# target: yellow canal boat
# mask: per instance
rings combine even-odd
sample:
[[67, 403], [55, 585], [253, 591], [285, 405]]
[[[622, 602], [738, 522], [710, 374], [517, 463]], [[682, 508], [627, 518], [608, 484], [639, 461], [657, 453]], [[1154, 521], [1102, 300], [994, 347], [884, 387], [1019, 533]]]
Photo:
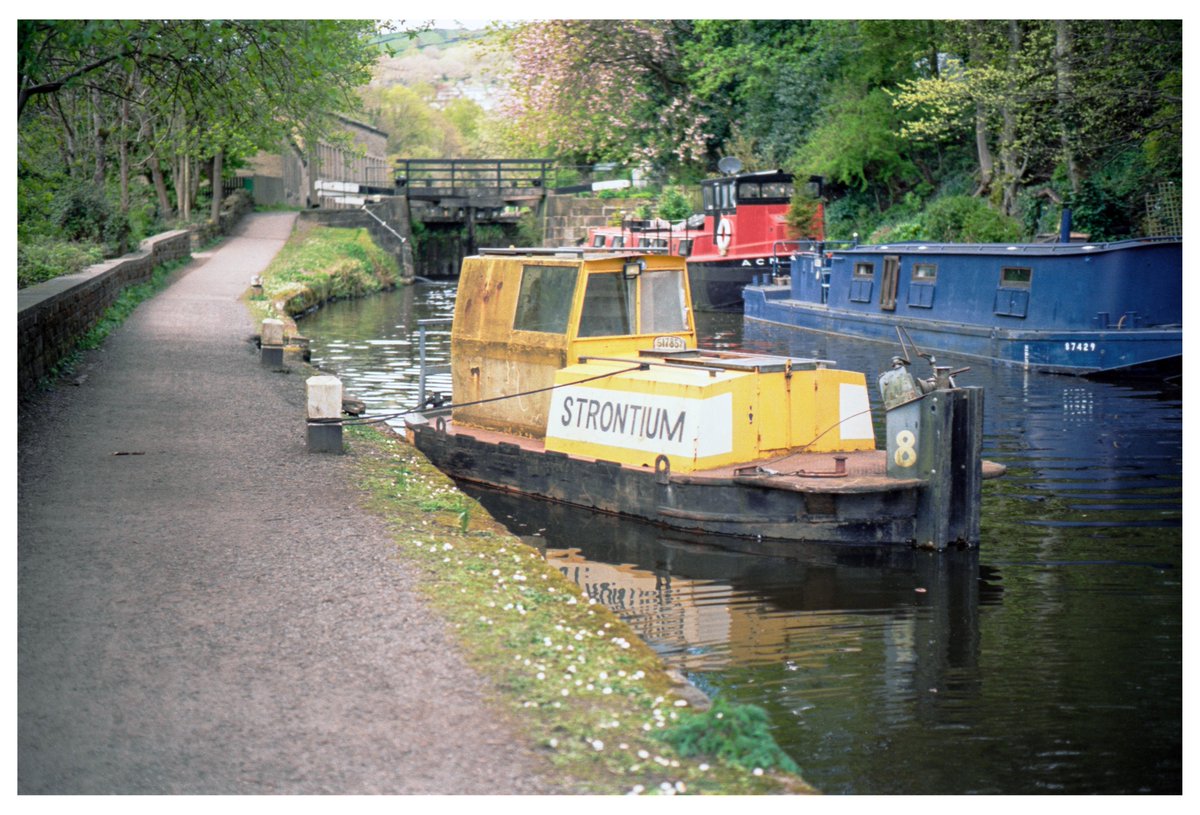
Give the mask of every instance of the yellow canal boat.
[[890, 430], [886, 447], [877, 449], [865, 376], [823, 360], [698, 349], [684, 259], [675, 256], [568, 250], [486, 250], [463, 261], [451, 336], [452, 403], [406, 416], [407, 436], [431, 461], [457, 481], [637, 518], [667, 527], [742, 538], [931, 546], [979, 543], [980, 481], [1004, 469], [981, 460], [982, 391], [957, 387], [943, 370], [935, 380], [918, 381], [901, 361], [881, 379]]

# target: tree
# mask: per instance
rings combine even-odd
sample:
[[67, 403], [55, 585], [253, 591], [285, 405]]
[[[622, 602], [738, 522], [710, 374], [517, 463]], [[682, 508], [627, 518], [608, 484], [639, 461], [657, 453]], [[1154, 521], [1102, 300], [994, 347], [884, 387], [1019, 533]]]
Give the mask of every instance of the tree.
[[19, 21], [18, 29], [18, 136], [55, 130], [70, 171], [77, 179], [87, 174], [97, 186], [108, 176], [115, 141], [120, 160], [124, 201], [130, 168], [141, 167], [152, 177], [164, 210], [172, 208], [165, 194], [166, 176], [173, 182], [179, 208], [186, 215], [205, 165], [219, 205], [220, 173], [228, 160], [289, 139], [310, 142], [335, 136], [335, 115], [356, 110], [355, 88], [366, 83], [378, 52], [371, 42], [377, 27], [368, 21], [261, 20], [251, 21], [158, 20]]
[[699, 111], [699, 100], [690, 90], [682, 70], [678, 46], [691, 28], [688, 21], [598, 20], [557, 20], [519, 25], [499, 32], [501, 46], [511, 49], [514, 67], [509, 78], [511, 95], [502, 113], [514, 123], [509, 135], [514, 144], [536, 153], [552, 154], [580, 163], [601, 160], [679, 164], [704, 160], [710, 143], [706, 116]]

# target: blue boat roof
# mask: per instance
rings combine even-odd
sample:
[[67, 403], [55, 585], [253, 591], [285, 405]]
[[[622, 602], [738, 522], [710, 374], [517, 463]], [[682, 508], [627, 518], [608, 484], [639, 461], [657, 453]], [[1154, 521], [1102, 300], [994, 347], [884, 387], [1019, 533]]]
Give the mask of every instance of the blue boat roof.
[[1026, 255], [1083, 255], [1127, 249], [1150, 245], [1182, 244], [1182, 236], [1136, 238], [1110, 242], [1086, 243], [980, 243], [974, 244], [964, 243], [902, 242], [883, 244], [862, 244], [832, 251], [849, 253], [918, 252], [931, 254]]

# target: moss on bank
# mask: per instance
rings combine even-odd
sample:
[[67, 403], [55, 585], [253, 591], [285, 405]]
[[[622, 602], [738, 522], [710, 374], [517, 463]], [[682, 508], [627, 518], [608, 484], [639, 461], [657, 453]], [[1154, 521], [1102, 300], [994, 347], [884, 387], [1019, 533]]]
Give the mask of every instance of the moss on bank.
[[[737, 747], [748, 735], [733, 721], [724, 728], [707, 726], [715, 712], [725, 717], [726, 707], [705, 713], [694, 713], [656, 654], [613, 612], [591, 599], [533, 549], [511, 535], [412, 446], [388, 431], [360, 425], [347, 427], [347, 444], [370, 497], [371, 507], [389, 520], [401, 558], [420, 569], [422, 589], [433, 607], [450, 623], [473, 666], [489, 678], [526, 737], [546, 751], [567, 792], [605, 794], [635, 792], [744, 794], [813, 792], [791, 772], [794, 767], [753, 715], [737, 717], [754, 725], [752, 755]], [[708, 741], [695, 737], [697, 728], [712, 732]]]

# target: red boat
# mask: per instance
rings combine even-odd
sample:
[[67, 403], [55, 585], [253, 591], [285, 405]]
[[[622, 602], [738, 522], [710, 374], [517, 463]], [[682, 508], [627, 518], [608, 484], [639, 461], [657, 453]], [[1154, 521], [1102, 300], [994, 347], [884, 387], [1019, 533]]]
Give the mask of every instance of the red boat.
[[659, 252], [686, 257], [694, 309], [704, 311], [743, 311], [742, 288], [772, 268], [777, 241], [823, 241], [823, 211], [818, 197], [817, 212], [805, 234], [800, 234], [786, 222], [786, 218], [795, 190], [794, 175], [780, 170], [740, 173], [702, 181], [703, 214], [674, 224], [661, 220], [650, 221], [627, 219], [619, 226], [592, 228], [588, 235], [588, 246], [596, 248], [624, 248]]

